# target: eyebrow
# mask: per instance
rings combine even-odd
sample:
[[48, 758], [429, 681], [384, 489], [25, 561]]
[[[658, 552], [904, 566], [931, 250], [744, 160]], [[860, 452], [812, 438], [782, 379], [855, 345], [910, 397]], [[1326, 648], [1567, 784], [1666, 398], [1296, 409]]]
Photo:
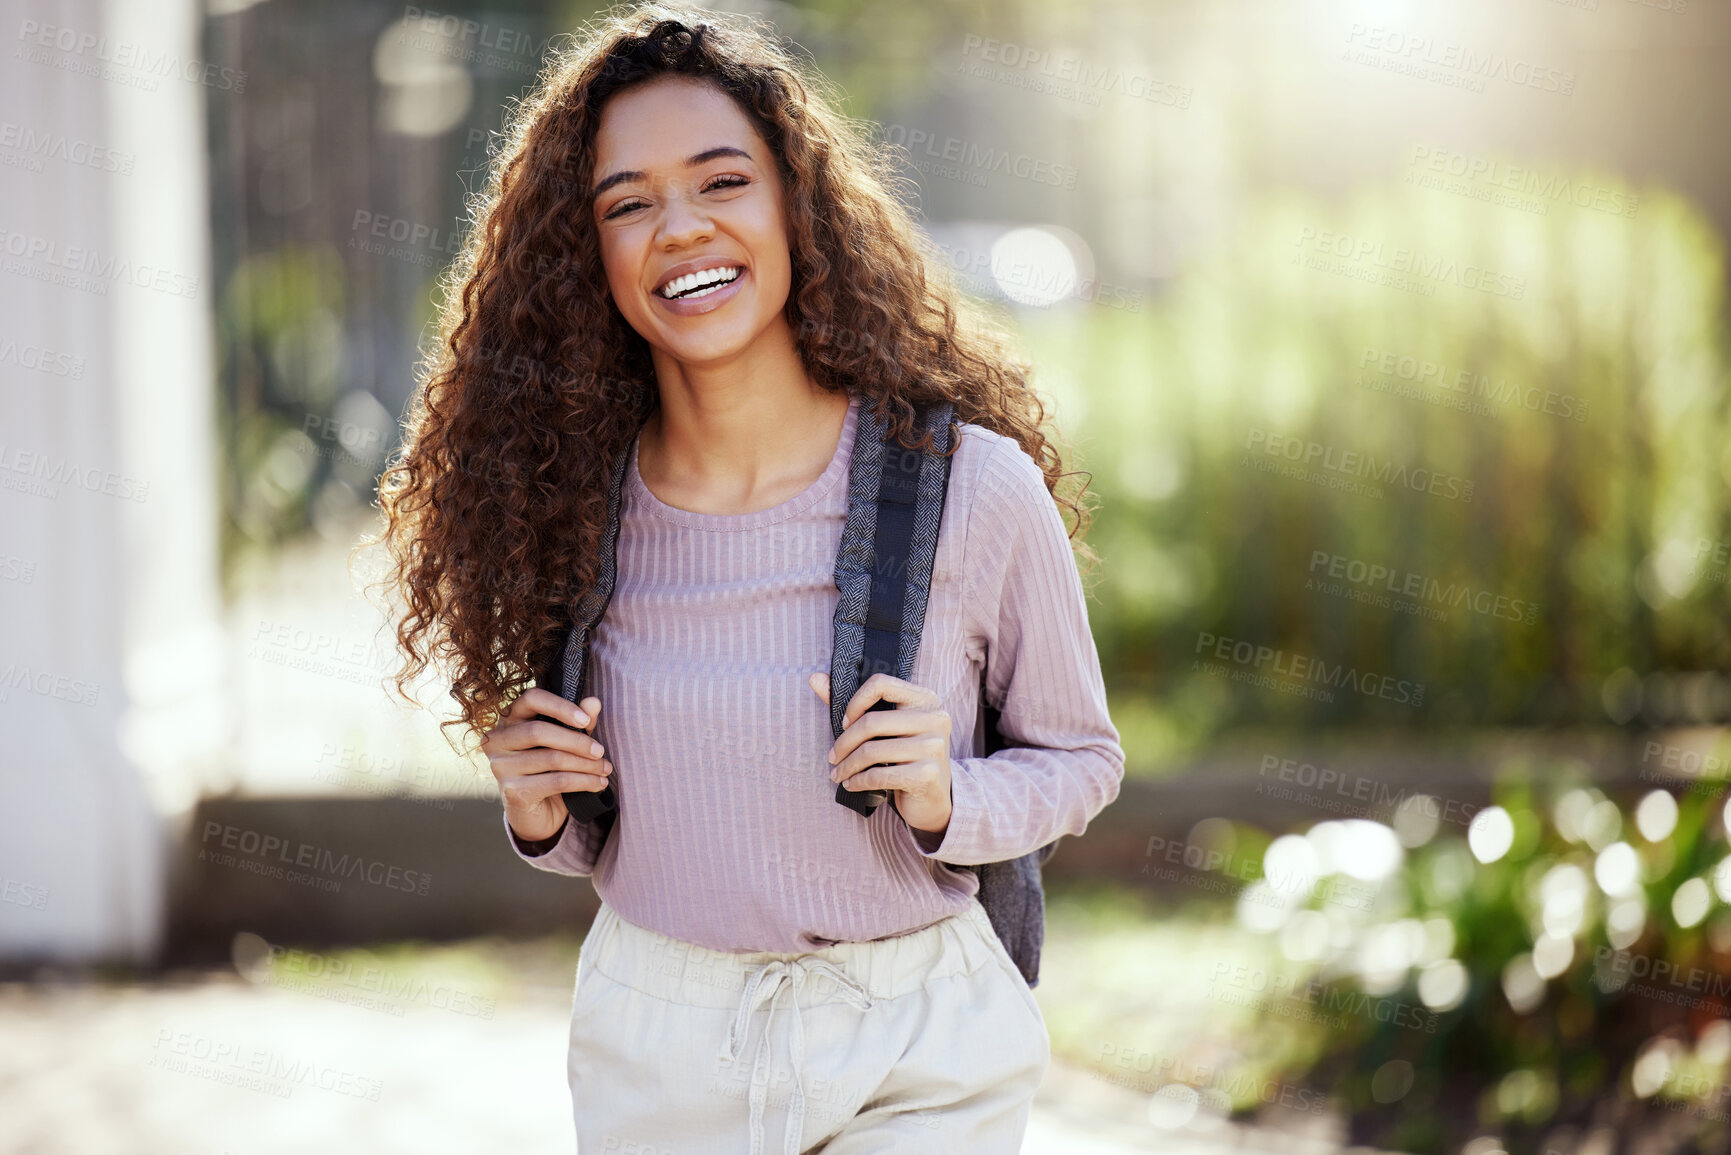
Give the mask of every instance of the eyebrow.
[[[711, 148], [687, 158], [685, 162], [686, 168], [695, 167], [721, 157], [733, 156], [751, 160], [751, 155], [740, 147], [722, 145]], [[646, 174], [640, 170], [622, 170], [611, 174], [596, 184], [590, 195], [592, 200], [617, 184], [633, 181], [640, 181], [646, 179]]]

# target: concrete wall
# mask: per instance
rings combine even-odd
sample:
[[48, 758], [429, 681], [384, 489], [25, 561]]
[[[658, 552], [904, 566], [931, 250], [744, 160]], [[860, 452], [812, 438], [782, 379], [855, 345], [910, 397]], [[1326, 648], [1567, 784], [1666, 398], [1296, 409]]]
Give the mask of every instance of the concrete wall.
[[[444, 940], [487, 934], [518, 936], [586, 930], [599, 904], [590, 880], [537, 871], [510, 852], [495, 799], [394, 798], [210, 798], [200, 805], [187, 839], [176, 847], [170, 961], [180, 964], [225, 962], [236, 932], [249, 931], [271, 941], [315, 948], [409, 939]], [[1130, 779], [1082, 837], [1064, 839], [1042, 874], [1052, 888], [1105, 881], [1145, 888], [1172, 899], [1225, 898], [1208, 885], [1224, 877], [1197, 857], [1205, 848], [1188, 840], [1196, 822], [1227, 817], [1273, 832], [1301, 831], [1322, 820], [1363, 817], [1387, 822], [1402, 798], [1429, 794], [1441, 833], [1459, 839], [1477, 810], [1490, 803], [1497, 769], [1525, 761], [1549, 780], [1566, 773], [1626, 804], [1655, 787], [1720, 794], [1723, 787], [1700, 774], [1704, 756], [1722, 756], [1729, 735], [1722, 727], [1647, 733], [1481, 732], [1419, 742], [1405, 736], [1345, 735], [1299, 742], [1276, 736], [1213, 750], [1167, 780]], [[1261, 860], [1235, 853], [1235, 871]]]
[[517, 858], [508, 844], [497, 801], [465, 799], [211, 798], [200, 805], [186, 841], [177, 847], [174, 865], [170, 963], [187, 965], [227, 961], [234, 934], [245, 930], [271, 941], [310, 947], [362, 944], [409, 939], [440, 941], [489, 934], [528, 937], [559, 931], [584, 932], [600, 905], [590, 880], [538, 870]]

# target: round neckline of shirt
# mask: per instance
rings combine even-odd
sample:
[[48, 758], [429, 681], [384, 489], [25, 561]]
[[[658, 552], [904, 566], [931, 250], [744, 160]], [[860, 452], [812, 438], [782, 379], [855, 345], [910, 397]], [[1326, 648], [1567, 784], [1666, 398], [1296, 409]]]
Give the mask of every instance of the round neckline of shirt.
[[649, 513], [660, 519], [691, 528], [714, 532], [749, 530], [787, 520], [805, 511], [829, 494], [850, 470], [852, 450], [857, 423], [859, 400], [858, 395], [851, 395], [838, 444], [830, 462], [816, 480], [803, 491], [772, 507], [742, 514], [711, 514], [691, 511], [672, 506], [658, 499], [642, 480], [638, 467], [638, 449], [641, 433], [632, 443], [628, 473], [628, 487], [634, 498], [641, 501]]

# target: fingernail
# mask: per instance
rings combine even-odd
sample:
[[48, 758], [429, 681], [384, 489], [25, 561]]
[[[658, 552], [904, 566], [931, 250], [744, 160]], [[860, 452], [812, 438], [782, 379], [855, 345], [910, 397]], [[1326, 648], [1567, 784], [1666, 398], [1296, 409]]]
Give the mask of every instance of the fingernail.
[[591, 757], [599, 757], [603, 752], [603, 746], [598, 743], [591, 743], [590, 752]]
[[576, 724], [580, 727], [588, 725], [590, 720], [586, 714], [581, 711], [576, 711], [575, 716]]

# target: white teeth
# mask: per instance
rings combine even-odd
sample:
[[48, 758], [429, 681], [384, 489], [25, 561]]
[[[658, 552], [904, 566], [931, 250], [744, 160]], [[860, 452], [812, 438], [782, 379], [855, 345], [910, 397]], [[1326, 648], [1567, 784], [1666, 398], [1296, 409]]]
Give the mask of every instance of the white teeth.
[[676, 278], [658, 291], [663, 297], [670, 299], [705, 285], [718, 285], [736, 279], [743, 271], [738, 267], [728, 266], [708, 269]]

